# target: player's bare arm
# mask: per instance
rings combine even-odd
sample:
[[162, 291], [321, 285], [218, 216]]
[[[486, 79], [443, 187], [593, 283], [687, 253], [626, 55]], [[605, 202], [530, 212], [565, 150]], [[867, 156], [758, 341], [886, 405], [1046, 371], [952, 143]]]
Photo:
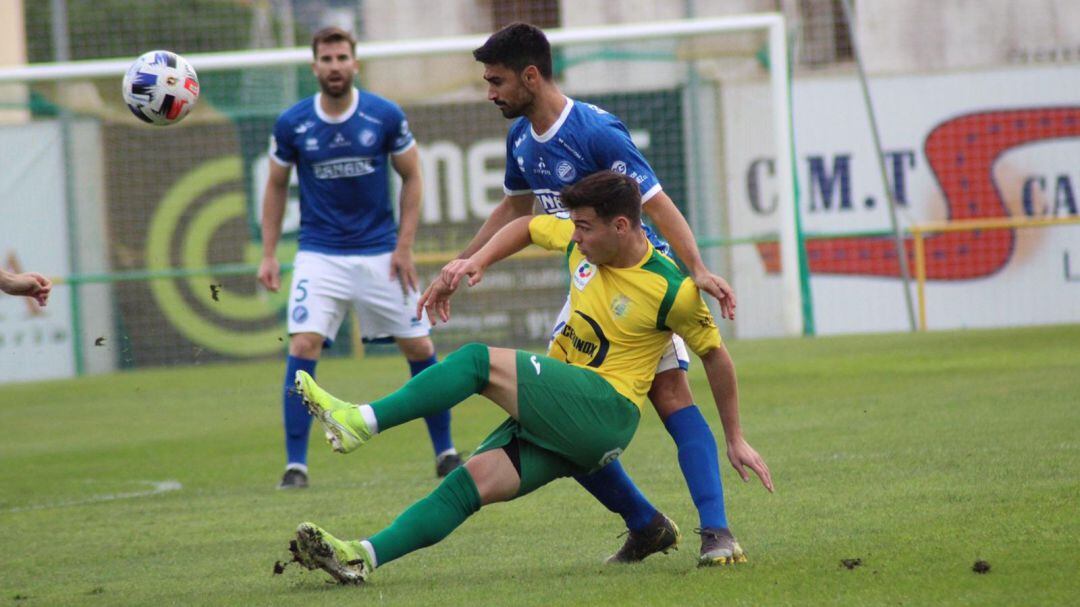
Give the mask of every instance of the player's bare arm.
[[720, 303], [721, 317], [734, 321], [735, 315], [736, 301], [734, 292], [725, 279], [709, 271], [703, 261], [694, 236], [686, 220], [670, 198], [661, 190], [643, 205], [643, 210], [680, 259], [686, 264], [691, 277], [700, 290], [713, 296]]
[[766, 489], [772, 493], [774, 488], [769, 469], [764, 460], [743, 437], [739, 419], [738, 389], [734, 363], [723, 344], [703, 355], [701, 359], [722, 422], [729, 461], [745, 482], [751, 478], [745, 468], [750, 468], [759, 478]]
[[484, 270], [491, 265], [527, 247], [531, 242], [529, 226], [532, 217], [519, 217], [502, 228], [478, 251], [468, 258], [453, 261], [443, 269], [440, 280], [433, 281], [433, 285], [424, 293], [419, 302], [418, 309], [426, 309], [433, 325], [437, 316], [443, 323], [448, 322], [450, 314], [450, 298], [459, 286], [462, 279], [468, 277], [468, 286], [474, 286], [482, 280]]
[[0, 268], [0, 291], [11, 295], [31, 297], [41, 306], [45, 306], [52, 287], [52, 282], [44, 276], [35, 272], [13, 273]]
[[418, 149], [415, 145], [404, 152], [391, 156], [392, 167], [402, 179], [402, 184], [399, 200], [400, 209], [397, 245], [391, 256], [391, 277], [400, 281], [403, 290], [412, 291], [418, 290], [419, 282], [412, 251], [418, 226], [422, 199], [422, 179], [420, 158]]
[[518, 218], [531, 215], [534, 196], [530, 193], [521, 195], [506, 195], [485, 221], [474, 237], [460, 254], [458, 259], [464, 259], [470, 257], [479, 250], [502, 228]]
[[[458, 260], [467, 259], [487, 243], [496, 232], [509, 223], [521, 217], [530, 216], [532, 212], [533, 194], [525, 194], [505, 197], [489, 216], [471, 241], [459, 255]], [[427, 287], [421, 299], [421, 304], [418, 308], [418, 315], [424, 301], [434, 296], [436, 292], [444, 290], [446, 285], [437, 284], [441, 281], [435, 280]], [[447, 267], [454, 263], [453, 260]]]
[[276, 248], [281, 235], [288, 190], [291, 166], [284, 166], [269, 160], [270, 169], [263, 199], [261, 228], [263, 252], [257, 275], [259, 282], [270, 291], [277, 292], [280, 287], [280, 266], [276, 256]]

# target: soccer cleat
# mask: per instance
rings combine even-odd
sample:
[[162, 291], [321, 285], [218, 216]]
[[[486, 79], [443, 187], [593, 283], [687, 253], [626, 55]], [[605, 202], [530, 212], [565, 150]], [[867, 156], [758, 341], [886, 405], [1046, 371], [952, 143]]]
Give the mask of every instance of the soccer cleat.
[[296, 562], [310, 570], [323, 569], [339, 583], [358, 585], [364, 582], [373, 569], [371, 558], [359, 541], [346, 541], [336, 538], [313, 523], [305, 522], [298, 525], [295, 542], [290, 542], [290, 549]]
[[728, 528], [707, 528], [693, 530], [701, 536], [701, 549], [698, 563], [699, 567], [724, 565], [748, 562], [743, 550]]
[[308, 476], [304, 471], [296, 468], [291, 468], [286, 470], [280, 482], [277, 487], [279, 489], [303, 489], [308, 487]]
[[368, 441], [373, 436], [355, 404], [340, 400], [319, 387], [308, 373], [299, 369], [295, 377], [295, 386], [309, 412], [321, 422], [328, 441], [334, 451], [341, 453], [349, 453]]
[[436, 458], [436, 472], [437, 478], [443, 478], [450, 474], [451, 472], [462, 465], [462, 461], [460, 455], [457, 453], [448, 453]]
[[666, 554], [673, 549], [678, 549], [678, 544], [681, 539], [681, 533], [674, 521], [658, 512], [646, 528], [640, 531], [627, 530], [627, 538], [624, 544], [617, 552], [606, 559], [604, 563], [631, 563], [640, 562], [650, 555], [658, 552]]

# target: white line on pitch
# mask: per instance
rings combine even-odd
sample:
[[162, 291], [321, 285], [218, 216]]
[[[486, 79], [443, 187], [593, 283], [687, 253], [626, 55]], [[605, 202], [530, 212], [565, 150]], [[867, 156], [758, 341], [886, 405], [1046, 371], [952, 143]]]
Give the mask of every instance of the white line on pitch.
[[9, 508], [5, 512], [19, 512], [67, 507], [102, 502], [137, 498], [146, 497], [182, 489], [182, 484], [174, 479], [164, 481], [137, 481], [141, 484], [149, 485], [153, 488], [147, 490], [121, 493], [98, 495], [83, 499], [20, 507]]

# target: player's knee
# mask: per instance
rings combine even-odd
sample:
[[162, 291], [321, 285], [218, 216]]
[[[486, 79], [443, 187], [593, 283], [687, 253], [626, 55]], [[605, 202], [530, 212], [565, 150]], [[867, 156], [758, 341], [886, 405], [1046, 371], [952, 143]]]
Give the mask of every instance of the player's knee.
[[472, 342], [464, 345], [459, 348], [447, 358], [454, 357], [460, 359], [465, 359], [470, 361], [474, 361], [478, 363], [482, 361], [485, 363], [489, 360], [489, 349], [487, 345], [476, 342]]
[[296, 357], [312, 360], [318, 359], [321, 353], [324, 340], [323, 336], [313, 333], [298, 333], [290, 336], [289, 349], [289, 354]]
[[693, 395], [690, 390], [685, 372], [680, 370], [672, 370], [657, 375], [648, 394], [649, 398], [661, 419], [666, 419], [671, 415], [694, 404]]

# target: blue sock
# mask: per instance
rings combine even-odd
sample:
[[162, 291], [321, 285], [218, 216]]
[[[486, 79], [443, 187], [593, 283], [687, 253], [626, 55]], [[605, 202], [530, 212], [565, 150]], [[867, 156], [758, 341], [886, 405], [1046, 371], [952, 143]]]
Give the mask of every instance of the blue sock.
[[678, 459], [693, 501], [699, 512], [701, 528], [715, 528], [728, 526], [724, 504], [723, 491], [719, 468], [717, 444], [710, 428], [698, 408], [692, 405], [674, 413], [665, 420], [665, 426], [677, 445]]
[[656, 515], [657, 511], [638, 489], [622, 467], [618, 459], [599, 470], [588, 475], [582, 475], [574, 477], [578, 482], [609, 510], [621, 516], [631, 531], [638, 531], [644, 529]]
[[[446, 451], [454, 449], [451, 433], [451, 414], [449, 409], [424, 418], [433, 447], [436, 456]], [[418, 361], [408, 361], [411, 374], [414, 377], [426, 369], [437, 363], [437, 357], [433, 354], [429, 359]]]
[[306, 465], [306, 461], [310, 429], [313, 419], [304, 405], [300, 394], [296, 393], [294, 380], [296, 372], [301, 369], [314, 377], [317, 360], [313, 360], [296, 357], [288, 355], [283, 392], [283, 414], [285, 430], [287, 458], [288, 464], [297, 464]]

